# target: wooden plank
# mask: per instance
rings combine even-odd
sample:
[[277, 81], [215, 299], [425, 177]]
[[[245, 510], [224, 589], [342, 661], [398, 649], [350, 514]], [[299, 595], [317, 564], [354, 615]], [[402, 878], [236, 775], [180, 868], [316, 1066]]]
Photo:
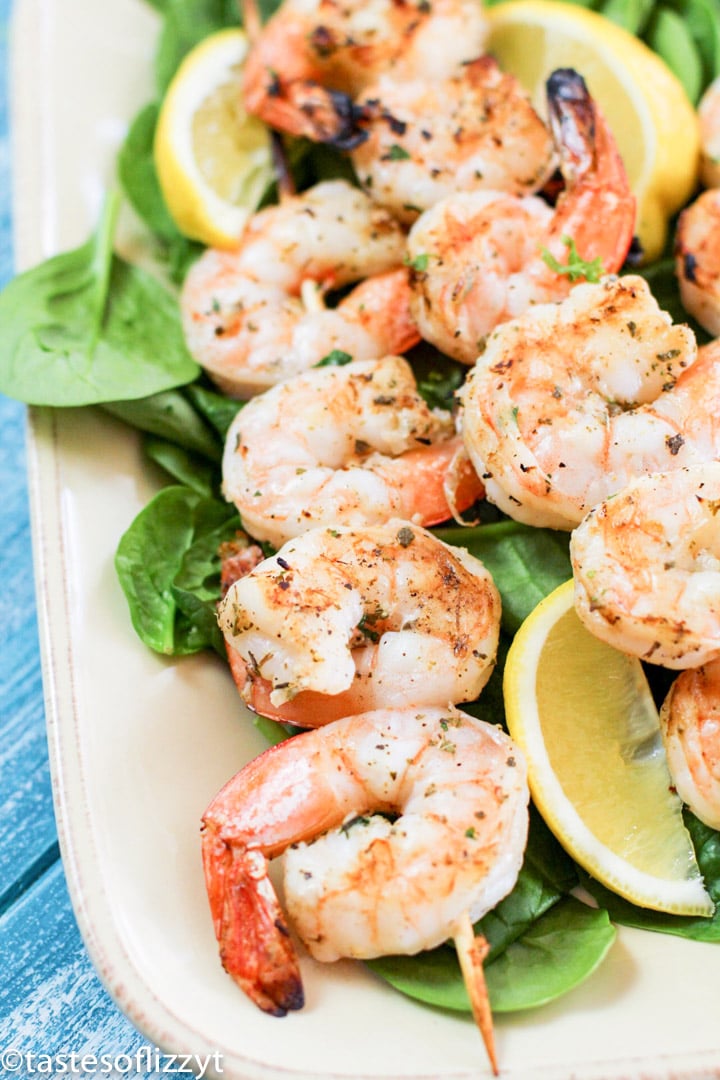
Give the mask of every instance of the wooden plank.
[[[130, 1055], [147, 1046], [146, 1040], [118, 1010], [97, 977], [88, 957], [74, 918], [61, 866], [59, 862], [0, 919], [0, 969], [3, 975], [0, 990], [0, 1048], [13, 1048], [23, 1053], [56, 1055], [60, 1053]], [[156, 1077], [155, 1070], [131, 1070], [134, 1077]]]

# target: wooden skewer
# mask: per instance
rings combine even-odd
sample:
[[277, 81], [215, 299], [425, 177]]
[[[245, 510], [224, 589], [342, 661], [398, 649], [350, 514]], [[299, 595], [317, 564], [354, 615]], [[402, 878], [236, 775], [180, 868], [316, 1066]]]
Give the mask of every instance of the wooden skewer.
[[470, 999], [473, 1015], [482, 1037], [494, 1076], [499, 1076], [495, 1045], [492, 1015], [483, 968], [483, 963], [489, 951], [489, 944], [483, 935], [475, 935], [467, 912], [455, 930], [454, 940], [463, 977]]
[[[270, 135], [273, 166], [280, 202], [296, 194], [296, 188], [288, 167], [287, 157], [280, 133], [271, 129]], [[262, 29], [262, 25], [257, 0], [240, 0], [241, 13], [250, 44], [255, 44], [258, 40]]]

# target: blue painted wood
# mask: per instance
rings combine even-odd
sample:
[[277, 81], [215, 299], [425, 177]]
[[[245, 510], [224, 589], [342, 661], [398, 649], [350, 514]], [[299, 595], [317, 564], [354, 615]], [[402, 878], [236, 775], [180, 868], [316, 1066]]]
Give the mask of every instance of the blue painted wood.
[[[134, 1055], [147, 1044], [145, 1040], [112, 1004], [94, 972], [78, 934], [71, 925], [70, 906], [61, 865], [57, 862], [37, 885], [20, 899], [0, 922], [0, 956], [4, 957], [0, 990], [0, 1050], [11, 1047], [22, 1053], [56, 1055], [63, 1053], [106, 1055]], [[131, 1069], [132, 1076], [154, 1078], [160, 1074], [153, 1069]]]
[[[134, 1054], [149, 1047], [144, 1039], [117, 1009], [94, 972], [81, 939], [71, 906], [58, 853], [49, 777], [33, 583], [30, 532], [24, 450], [25, 407], [0, 395], [0, 672], [0, 1050], [14, 1047], [24, 1053], [56, 1054], [62, 1051], [79, 1053]], [[13, 273], [11, 233], [10, 168], [6, 80], [8, 35], [11, 0], [0, 0], [0, 288]], [[125, 1069], [119, 1071], [149, 1078], [159, 1074], [149, 1068]], [[0, 1062], [0, 1076], [9, 1076]]]

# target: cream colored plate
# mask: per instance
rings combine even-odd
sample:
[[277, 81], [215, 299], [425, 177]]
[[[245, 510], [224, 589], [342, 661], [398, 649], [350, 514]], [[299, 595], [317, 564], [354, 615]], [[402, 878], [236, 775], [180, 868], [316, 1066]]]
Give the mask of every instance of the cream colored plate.
[[[93, 961], [117, 1003], [154, 1044], [177, 1053], [220, 1054], [221, 1078], [475, 1078], [488, 1074], [481, 1042], [470, 1020], [427, 1008], [405, 999], [350, 962], [325, 967], [303, 960], [308, 1004], [302, 1012], [281, 1020], [266, 1017], [250, 1005], [221, 970], [205, 901], [198, 844], [199, 816], [222, 782], [265, 744], [243, 716], [222, 663], [206, 656], [171, 664], [148, 652], [134, 636], [112, 566], [116, 541], [154, 489], [131, 433], [93, 411], [32, 411], [30, 461], [38, 600], [54, 789], [65, 866], [76, 914]], [[18, 263], [22, 268], [84, 239], [95, 223], [104, 191], [114, 180], [113, 161], [130, 117], [150, 96], [150, 67], [157, 23], [154, 10], [137, 0], [16, 0], [13, 51], [14, 188]], [[619, 1080], [623, 1078], [720, 1076], [720, 949], [641, 932], [623, 931], [606, 962], [591, 980], [564, 999], [539, 1011], [497, 1019], [498, 1047], [503, 1076]], [[125, 222], [124, 248], [135, 245], [134, 226]]]

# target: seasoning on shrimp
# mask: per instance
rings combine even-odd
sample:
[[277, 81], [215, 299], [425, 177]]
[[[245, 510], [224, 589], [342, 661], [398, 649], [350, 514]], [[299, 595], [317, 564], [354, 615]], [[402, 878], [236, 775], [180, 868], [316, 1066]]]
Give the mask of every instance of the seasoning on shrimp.
[[616, 648], [650, 662], [675, 669], [691, 668], [720, 658], [720, 461], [711, 461], [664, 473], [651, 473], [638, 478], [592, 509], [572, 535], [571, 544], [576, 608], [587, 629]]
[[416, 953], [455, 938], [475, 1016], [483, 1032], [493, 1069], [497, 1073], [489, 1007], [478, 952], [484, 942], [473, 937], [472, 925], [512, 890], [523, 860], [528, 826], [528, 790], [524, 757], [503, 730], [451, 708], [382, 709], [340, 719], [319, 730], [305, 732], [270, 749], [243, 768], [217, 795], [203, 816], [203, 863], [214, 926], [225, 969], [260, 1008], [279, 1016], [303, 1006], [301, 974], [284, 915], [268, 875], [268, 860], [284, 852], [284, 896], [290, 923], [312, 955], [320, 961]]
[[245, 61], [243, 93], [246, 110], [259, 116], [272, 128], [349, 150], [366, 137], [353, 100], [383, 73], [401, 82], [413, 78], [442, 79], [458, 71], [482, 53], [487, 27], [481, 4], [474, 0], [377, 0], [285, 0], [257, 37]]
[[422, 212], [455, 192], [488, 189], [522, 195], [539, 191], [555, 170], [556, 157], [550, 132], [533, 108], [529, 97], [513, 75], [501, 71], [494, 58], [485, 54], [443, 80], [432, 80], [424, 72], [404, 81], [386, 73], [360, 96], [356, 104], [367, 139], [350, 153], [359, 181], [372, 199], [391, 210], [398, 219], [409, 224]]
[[[181, 312], [186, 342], [193, 357], [227, 393], [246, 398], [312, 366], [337, 349], [359, 360], [405, 351], [420, 339], [409, 311], [408, 270], [402, 266], [406, 241], [400, 225], [352, 185], [339, 180], [325, 182], [256, 213], [250, 220], [236, 251], [207, 250], [190, 268], [181, 294]], [[334, 309], [324, 307], [323, 292], [361, 281]]]
[[390, 356], [377, 360], [355, 361], [347, 366], [322, 368], [294, 376], [247, 403], [238, 413], [227, 434], [223, 464], [223, 493], [237, 506], [245, 528], [255, 537], [277, 546], [319, 524], [373, 525], [398, 516], [427, 526], [445, 520], [483, 495], [483, 486], [469, 462], [451, 413], [430, 409], [418, 392], [411, 366], [402, 357]]
[[560, 69], [547, 80], [549, 118], [566, 185], [553, 211], [539, 196], [522, 197], [487, 191], [461, 192], [437, 203], [414, 223], [408, 238], [408, 260], [411, 266], [422, 256], [427, 270], [412, 275], [412, 311], [422, 336], [452, 357], [472, 365], [482, 351], [488, 334], [500, 323], [517, 316], [534, 305], [563, 299], [573, 287], [568, 275], [554, 271], [551, 262], [567, 263], [569, 239], [583, 263], [599, 258], [606, 274], [621, 268], [632, 240], [635, 223], [635, 202], [620, 155], [607, 124], [580, 77], [572, 70]]
[[628, 274], [593, 284], [578, 284], [561, 303], [540, 305], [498, 328], [488, 339], [486, 350], [469, 375], [462, 393], [462, 431], [470, 457], [486, 487], [487, 497], [513, 518], [537, 526], [571, 530], [597, 502], [612, 494], [634, 476], [651, 471], [665, 471], [720, 456], [720, 348], [706, 346], [699, 357], [693, 332], [660, 310], [645, 280]]
[[398, 519], [380, 526], [315, 528], [294, 539], [230, 587], [218, 610], [218, 621], [226, 640], [233, 674], [248, 705], [261, 714], [306, 726], [318, 726], [343, 716], [378, 707], [424, 706], [473, 701], [485, 684], [494, 666], [499, 634], [500, 597], [485, 565], [461, 548], [448, 547], [428, 531]]

